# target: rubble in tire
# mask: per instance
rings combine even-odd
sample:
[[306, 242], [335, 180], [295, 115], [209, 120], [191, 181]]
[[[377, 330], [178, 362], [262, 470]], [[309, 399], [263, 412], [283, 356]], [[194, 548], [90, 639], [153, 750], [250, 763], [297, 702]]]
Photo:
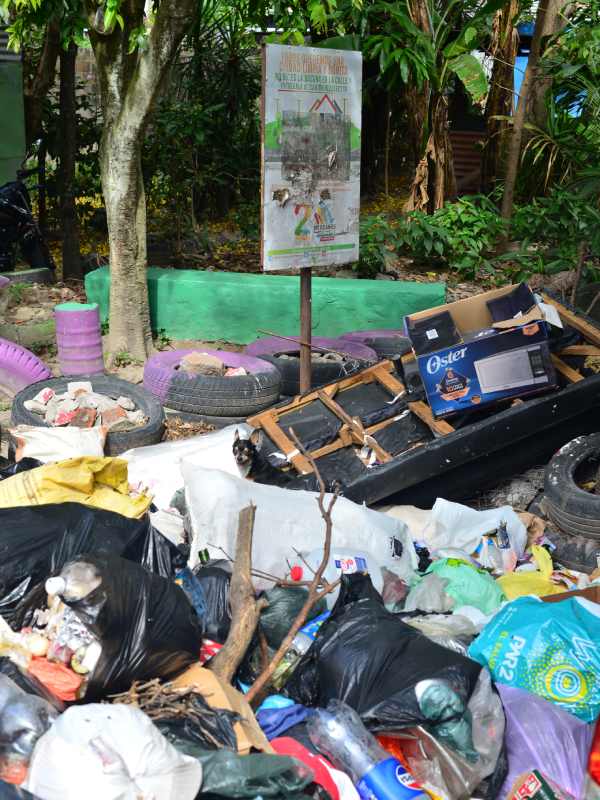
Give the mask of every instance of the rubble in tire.
[[42, 388], [31, 400], [25, 400], [23, 404], [25, 409], [39, 416], [49, 427], [75, 427], [84, 429], [101, 426], [112, 432], [121, 432], [145, 425], [148, 421], [142, 410], [137, 408], [133, 400], [125, 395], [115, 398], [94, 391], [91, 381], [74, 381], [68, 383], [66, 392], [58, 393], [50, 387]]

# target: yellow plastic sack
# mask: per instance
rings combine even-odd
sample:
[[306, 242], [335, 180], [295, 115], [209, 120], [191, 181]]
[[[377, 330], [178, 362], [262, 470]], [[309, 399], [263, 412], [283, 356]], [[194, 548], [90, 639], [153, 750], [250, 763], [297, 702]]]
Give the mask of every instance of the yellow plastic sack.
[[152, 498], [145, 494], [134, 497], [129, 496], [128, 465], [125, 460], [105, 457], [80, 457], [41, 466], [28, 471], [19, 473], [0, 482], [0, 508], [40, 505], [69, 502], [77, 502], [86, 505], [116, 512], [130, 518], [140, 518], [147, 510], [151, 503]]
[[538, 571], [508, 573], [498, 578], [497, 582], [501, 587], [506, 597], [510, 600], [527, 595], [535, 595], [539, 597], [566, 591], [566, 587], [552, 582], [551, 577], [553, 570], [552, 560], [547, 550], [540, 546], [534, 544], [531, 549], [535, 563], [538, 567]]

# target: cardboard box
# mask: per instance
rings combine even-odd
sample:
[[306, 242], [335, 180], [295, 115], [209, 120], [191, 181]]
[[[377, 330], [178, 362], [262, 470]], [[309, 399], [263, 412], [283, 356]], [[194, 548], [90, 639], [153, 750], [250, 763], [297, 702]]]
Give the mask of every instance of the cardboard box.
[[198, 664], [194, 664], [172, 682], [174, 688], [192, 687], [201, 694], [212, 708], [232, 710], [238, 713], [241, 718], [240, 722], [235, 723], [234, 728], [237, 737], [238, 753], [247, 754], [253, 749], [268, 753], [275, 753], [259, 725], [250, 706], [242, 694], [230, 685], [223, 682], [212, 672]]
[[[556, 374], [551, 360], [548, 339], [549, 325], [542, 309], [536, 305], [534, 295], [525, 287], [520, 287], [523, 296], [531, 298], [531, 308], [519, 316], [500, 321], [493, 321], [487, 302], [511, 294], [518, 286], [508, 286], [442, 306], [413, 314], [405, 317], [405, 330], [412, 343], [420, 373], [433, 414], [438, 418], [496, 403], [501, 400], [540, 393], [556, 386]], [[445, 340], [451, 344], [436, 348], [436, 342]], [[441, 324], [445, 326], [443, 332], [435, 328]], [[432, 327], [427, 329], [427, 320], [431, 320]]]

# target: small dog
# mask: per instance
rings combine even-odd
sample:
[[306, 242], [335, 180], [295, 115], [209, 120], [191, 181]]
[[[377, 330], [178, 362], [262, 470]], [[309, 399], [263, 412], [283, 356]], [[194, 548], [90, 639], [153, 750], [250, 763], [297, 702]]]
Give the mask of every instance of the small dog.
[[254, 481], [282, 487], [287, 485], [293, 480], [293, 476], [274, 467], [269, 462], [260, 452], [263, 439], [263, 432], [259, 430], [254, 430], [248, 439], [241, 438], [238, 430], [236, 430], [232, 449], [235, 460], [242, 476]]

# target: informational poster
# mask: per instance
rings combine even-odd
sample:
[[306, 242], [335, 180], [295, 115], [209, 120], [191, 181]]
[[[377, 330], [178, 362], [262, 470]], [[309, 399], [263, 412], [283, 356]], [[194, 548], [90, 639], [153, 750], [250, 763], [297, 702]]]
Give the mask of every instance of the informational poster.
[[351, 263], [359, 258], [359, 239], [362, 56], [360, 52], [269, 44], [265, 46], [263, 68], [262, 262], [264, 270], [284, 270], [293, 268]]

